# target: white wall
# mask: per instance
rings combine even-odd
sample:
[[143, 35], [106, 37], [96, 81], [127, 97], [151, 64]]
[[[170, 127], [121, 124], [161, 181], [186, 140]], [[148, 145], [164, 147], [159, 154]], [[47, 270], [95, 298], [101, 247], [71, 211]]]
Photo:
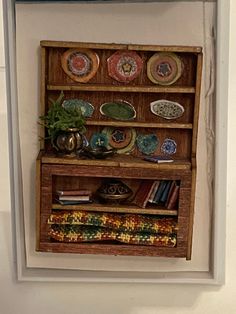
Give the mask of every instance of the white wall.
[[[226, 285], [220, 288], [215, 287], [184, 285], [165, 285], [103, 284], [35, 283], [16, 283], [14, 279], [14, 265], [11, 247], [11, 219], [10, 215], [8, 167], [6, 145], [6, 108], [4, 78], [4, 61], [2, 55], [2, 46], [0, 46], [0, 139], [1, 146], [0, 151], [0, 193], [1, 197], [0, 214], [0, 314], [39, 314], [43, 313], [58, 314], [132, 314], [182, 314], [186, 313], [211, 314], [236, 314], [236, 304], [235, 300], [236, 286], [235, 280], [236, 276], [236, 230], [235, 226], [236, 214], [235, 208], [236, 198], [234, 189], [236, 176], [236, 168], [234, 140], [236, 129], [236, 109], [235, 105], [236, 99], [236, 63], [235, 59], [236, 39], [234, 35], [236, 30], [236, 21], [232, 20], [236, 13], [236, 2], [231, 0], [231, 45], [230, 62], [229, 115], [228, 178], [227, 236], [226, 273]], [[2, 15], [0, 21], [0, 28], [2, 31]], [[0, 43], [2, 43], [2, 34], [0, 33]]]

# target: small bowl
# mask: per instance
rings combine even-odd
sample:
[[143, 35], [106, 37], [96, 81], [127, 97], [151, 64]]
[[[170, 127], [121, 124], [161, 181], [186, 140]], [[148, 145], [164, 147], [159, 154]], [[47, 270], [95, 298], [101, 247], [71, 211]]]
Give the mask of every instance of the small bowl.
[[88, 147], [84, 148], [81, 154], [89, 158], [100, 159], [105, 159], [105, 158], [113, 156], [116, 152], [118, 150], [114, 149], [107, 149], [106, 147], [102, 146], [100, 147], [94, 148]]

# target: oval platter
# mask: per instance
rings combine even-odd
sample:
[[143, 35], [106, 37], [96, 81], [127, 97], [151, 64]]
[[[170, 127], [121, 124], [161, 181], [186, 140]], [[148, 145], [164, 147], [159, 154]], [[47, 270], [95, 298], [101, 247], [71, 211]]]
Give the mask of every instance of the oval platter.
[[66, 109], [72, 109], [80, 108], [81, 111], [83, 116], [86, 118], [88, 118], [92, 116], [94, 111], [94, 106], [90, 103], [84, 100], [80, 99], [68, 99], [63, 101], [62, 106]]
[[164, 85], [170, 85], [174, 83], [179, 79], [182, 74], [183, 68], [183, 64], [181, 60], [176, 54], [172, 53], [170, 53], [160, 52], [155, 54], [148, 60], [147, 65], [147, 75], [150, 80], [155, 84]]
[[158, 100], [150, 103], [150, 108], [152, 113], [162, 118], [171, 120], [172, 119], [176, 119], [180, 117], [184, 114], [184, 107], [178, 103], [176, 102], [171, 101], [162, 99], [163, 100]]
[[65, 73], [73, 80], [77, 82], [84, 83], [88, 82], [90, 79], [94, 77], [98, 69], [99, 65], [99, 58], [97, 54], [93, 51], [88, 49], [70, 49], [63, 53], [61, 60], [62, 67]]
[[113, 54], [107, 59], [108, 71], [109, 76], [119, 82], [128, 83], [136, 78], [139, 74], [143, 66], [143, 62], [140, 56], [134, 51], [118, 51]]
[[109, 102], [105, 103], [100, 106], [100, 110], [101, 114], [112, 119], [119, 120], [123, 121], [132, 120], [136, 117], [136, 112], [134, 107], [129, 103], [125, 101], [116, 101], [114, 102]]

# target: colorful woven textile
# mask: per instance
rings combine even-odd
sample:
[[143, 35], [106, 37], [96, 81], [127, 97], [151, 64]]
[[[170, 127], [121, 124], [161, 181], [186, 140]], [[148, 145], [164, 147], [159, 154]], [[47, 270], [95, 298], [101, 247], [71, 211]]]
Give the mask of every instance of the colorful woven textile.
[[166, 218], [152, 217], [143, 215], [127, 214], [122, 215], [118, 214], [100, 213], [80, 211], [72, 211], [49, 215], [48, 224], [71, 225], [81, 225], [101, 227], [108, 228], [114, 231], [131, 232], [140, 232], [158, 234], [174, 234], [177, 230], [177, 223], [176, 219], [172, 218]]
[[50, 230], [49, 235], [54, 239], [61, 242], [90, 242], [110, 240], [117, 241], [122, 243], [138, 245], [149, 245], [163, 247], [174, 247], [176, 244], [176, 235], [162, 235], [146, 233], [135, 233], [114, 231], [110, 229], [97, 227], [87, 227], [76, 225], [56, 225], [52, 224]]

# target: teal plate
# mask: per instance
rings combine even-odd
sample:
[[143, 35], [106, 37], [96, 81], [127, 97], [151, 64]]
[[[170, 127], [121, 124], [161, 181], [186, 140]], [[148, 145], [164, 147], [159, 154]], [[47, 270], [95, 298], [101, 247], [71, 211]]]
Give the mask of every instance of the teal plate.
[[101, 105], [100, 110], [101, 114], [106, 116], [112, 119], [118, 120], [122, 120], [124, 121], [129, 120], [133, 120], [136, 116], [136, 112], [134, 107], [129, 103], [125, 101], [116, 101], [114, 102], [108, 102]]
[[156, 150], [158, 146], [159, 142], [159, 141], [156, 135], [154, 134], [149, 134], [147, 135], [138, 135], [137, 140], [136, 138], [136, 143], [139, 151], [144, 154], [147, 155], [153, 154]]
[[62, 106], [67, 110], [73, 110], [77, 108], [80, 108], [81, 111], [83, 116], [86, 118], [88, 118], [92, 116], [94, 111], [94, 109], [93, 105], [86, 101], [81, 99], [69, 99], [63, 101]]

